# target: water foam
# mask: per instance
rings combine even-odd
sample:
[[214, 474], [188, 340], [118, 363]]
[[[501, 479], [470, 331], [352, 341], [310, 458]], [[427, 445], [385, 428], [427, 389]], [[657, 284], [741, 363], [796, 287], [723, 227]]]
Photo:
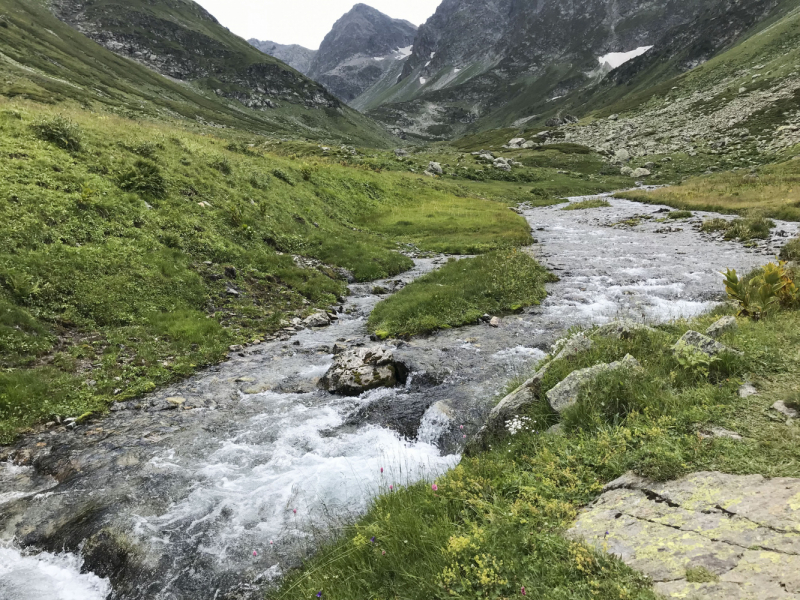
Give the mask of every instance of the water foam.
[[36, 555], [29, 555], [9, 546], [0, 546], [0, 597], [4, 600], [106, 600], [111, 592], [111, 586], [108, 580], [89, 573], [81, 573], [83, 561], [79, 556], [67, 553], [53, 554], [44, 552]]

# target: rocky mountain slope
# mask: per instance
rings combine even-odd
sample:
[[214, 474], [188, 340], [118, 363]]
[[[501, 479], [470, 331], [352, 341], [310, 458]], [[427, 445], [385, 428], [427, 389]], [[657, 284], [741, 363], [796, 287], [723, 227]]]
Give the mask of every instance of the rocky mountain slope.
[[334, 25], [330, 33], [325, 37], [308, 70], [308, 75], [325, 86], [341, 100], [351, 103], [370, 88], [389, 77], [392, 85], [401, 71], [401, 66], [411, 51], [417, 27], [406, 21], [392, 18], [364, 4], [357, 4]]
[[[255, 130], [315, 138], [387, 143], [387, 135], [372, 122], [347, 107], [319, 85], [273, 57], [267, 56], [225, 29], [206, 10], [190, 0], [163, 0], [123, 2], [119, 0], [54, 0], [50, 6], [52, 13], [37, 3], [8, 0], [1, 6], [8, 26], [0, 40], [0, 50], [11, 59], [2, 66], [14, 72], [14, 78], [36, 79], [35, 87], [58, 88], [64, 98], [84, 97], [107, 104], [111, 96], [117, 104], [129, 105], [133, 109], [183, 115], [219, 124], [233, 124]], [[53, 100], [52, 93], [41, 93], [41, 99]], [[62, 81], [57, 86], [52, 78]]]
[[[566, 5], [555, 0], [543, 0], [534, 5], [520, 0], [444, 0], [434, 16], [418, 30], [412, 54], [404, 65], [401, 82], [368, 102], [369, 114], [407, 134], [431, 138], [447, 138], [469, 129], [508, 126], [517, 121], [534, 121], [539, 115], [557, 113], [561, 98], [602, 80], [610, 68], [603, 65], [605, 55], [653, 48], [637, 60], [639, 66], [648, 65], [649, 85], [666, 79], [663, 65], [670, 61], [669, 77], [702, 63], [768, 15], [778, 0], [757, 0], [745, 4], [726, 0], [704, 0], [697, 2], [626, 0], [581, 0]], [[629, 75], [611, 74], [626, 81], [635, 73], [622, 70]]]
[[304, 74], [308, 74], [312, 61], [318, 52], [296, 44], [284, 45], [269, 41], [262, 41], [255, 39], [251, 39], [247, 41], [253, 46], [263, 52], [287, 64], [298, 71]]

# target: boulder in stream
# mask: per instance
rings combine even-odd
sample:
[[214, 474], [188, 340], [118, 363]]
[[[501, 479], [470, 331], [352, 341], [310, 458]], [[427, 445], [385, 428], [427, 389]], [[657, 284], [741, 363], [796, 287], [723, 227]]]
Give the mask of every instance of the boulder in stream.
[[341, 353], [335, 357], [334, 363], [320, 381], [319, 386], [330, 392], [350, 396], [357, 396], [364, 392], [381, 387], [393, 387], [406, 379], [407, 371], [403, 365], [395, 360], [393, 349], [383, 346], [365, 348], [359, 348]]

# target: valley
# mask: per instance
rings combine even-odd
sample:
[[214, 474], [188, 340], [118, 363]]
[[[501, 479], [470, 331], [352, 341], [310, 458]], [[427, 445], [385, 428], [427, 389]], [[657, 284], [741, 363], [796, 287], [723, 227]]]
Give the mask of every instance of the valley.
[[800, 117], [798, 73], [800, 10], [795, 0], [672, 2], [447, 0], [420, 26], [358, 3], [338, 20], [317, 49], [239, 37], [192, 0], [1, 1], [0, 15], [0, 600], [341, 600], [474, 598], [792, 600], [800, 597], [798, 573], [800, 366]]

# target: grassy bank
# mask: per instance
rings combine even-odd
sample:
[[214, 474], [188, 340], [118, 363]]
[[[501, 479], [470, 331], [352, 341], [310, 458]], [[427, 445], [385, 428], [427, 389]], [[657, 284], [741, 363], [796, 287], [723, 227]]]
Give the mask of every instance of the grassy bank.
[[495, 315], [511, 312], [541, 302], [546, 294], [544, 284], [555, 279], [526, 252], [500, 250], [475, 258], [452, 261], [440, 269], [422, 277], [391, 297], [379, 303], [369, 317], [368, 328], [382, 338], [425, 334], [440, 329], [475, 323], [478, 318], [487, 313]]
[[791, 160], [786, 162], [761, 167], [756, 171], [732, 171], [689, 179], [680, 185], [648, 191], [636, 191], [620, 193], [619, 197], [652, 204], [664, 204], [678, 209], [710, 211], [728, 214], [753, 214], [783, 220], [800, 221], [800, 160]]
[[[0, 199], [0, 407], [0, 443], [37, 421], [76, 416], [105, 408], [111, 400], [132, 398], [224, 358], [230, 345], [251, 342], [277, 331], [281, 321], [333, 303], [347, 291], [341, 268], [363, 282], [408, 270], [413, 261], [397, 251], [413, 242], [421, 249], [449, 252], [483, 251], [531, 243], [526, 220], [510, 211], [501, 190], [492, 201], [460, 184], [436, 181], [405, 172], [383, 172], [329, 158], [273, 152], [275, 141], [247, 134], [160, 122], [134, 121], [107, 114], [47, 107], [33, 103], [0, 101]], [[295, 255], [317, 262], [296, 262]]]
[[[402, 598], [410, 600], [437, 598], [519, 598], [523, 587], [531, 598], [566, 599], [655, 599], [650, 583], [618, 561], [563, 537], [579, 510], [599, 494], [605, 484], [630, 470], [659, 481], [696, 471], [709, 470], [770, 476], [800, 476], [800, 433], [769, 408], [777, 399], [798, 406], [800, 395], [796, 374], [800, 371], [800, 312], [784, 310], [758, 322], [739, 318], [739, 330], [725, 335], [720, 341], [743, 352], [743, 357], [728, 356], [712, 363], [676, 359], [670, 348], [687, 329], [704, 330], [718, 315], [709, 315], [691, 322], [677, 322], [653, 332], [642, 331], [628, 341], [598, 337], [592, 350], [552, 365], [536, 402], [518, 432], [494, 443], [490, 451], [462, 459], [461, 465], [439, 480], [386, 493], [377, 499], [367, 515], [282, 584], [282, 588], [268, 596], [273, 599], [320, 597], [335, 600]], [[543, 399], [545, 392], [573, 370], [620, 359], [630, 353], [642, 363], [642, 371], [605, 376], [560, 419]], [[699, 435], [712, 424], [741, 433], [743, 442]], [[741, 399], [737, 388], [747, 378], [756, 385], [759, 395]], [[542, 433], [560, 421], [564, 427], [561, 434]]]

